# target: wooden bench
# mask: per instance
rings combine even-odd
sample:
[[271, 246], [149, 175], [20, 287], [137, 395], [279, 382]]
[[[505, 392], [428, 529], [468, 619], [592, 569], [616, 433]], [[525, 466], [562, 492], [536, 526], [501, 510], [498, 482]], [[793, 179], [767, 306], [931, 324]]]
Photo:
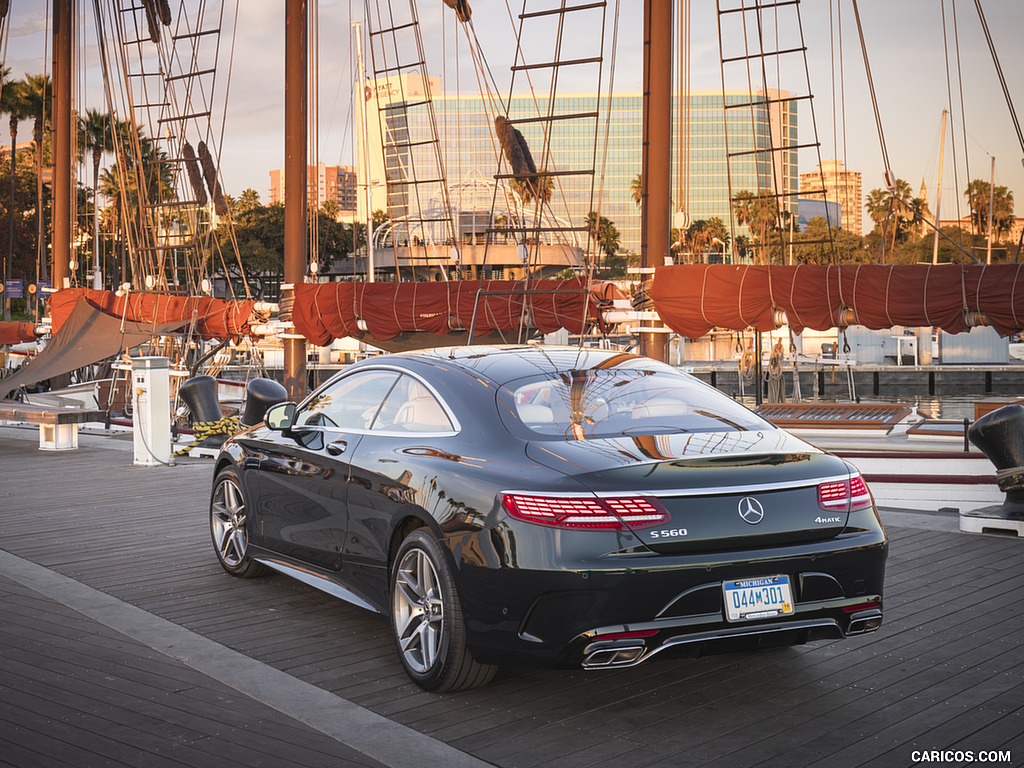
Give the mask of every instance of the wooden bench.
[[78, 448], [78, 424], [96, 421], [105, 421], [106, 413], [99, 410], [89, 410], [81, 408], [64, 408], [31, 404], [12, 401], [0, 401], [0, 421], [27, 422], [39, 425], [39, 450], [70, 450]]

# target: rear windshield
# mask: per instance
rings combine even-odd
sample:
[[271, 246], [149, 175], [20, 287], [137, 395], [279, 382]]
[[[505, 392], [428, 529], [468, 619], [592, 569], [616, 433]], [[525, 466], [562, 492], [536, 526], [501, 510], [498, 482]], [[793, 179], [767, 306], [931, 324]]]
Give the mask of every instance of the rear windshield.
[[622, 368], [565, 372], [552, 377], [521, 379], [506, 385], [499, 394], [504, 418], [513, 420], [537, 436], [567, 439], [586, 439], [658, 434], [735, 431], [775, 429], [772, 425], [711, 387], [688, 375], [667, 367], [651, 369]]

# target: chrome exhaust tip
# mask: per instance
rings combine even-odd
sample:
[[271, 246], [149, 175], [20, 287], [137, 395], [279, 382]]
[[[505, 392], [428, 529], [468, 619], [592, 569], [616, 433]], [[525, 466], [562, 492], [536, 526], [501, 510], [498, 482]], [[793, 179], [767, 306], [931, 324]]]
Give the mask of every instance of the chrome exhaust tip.
[[600, 647], [588, 652], [581, 665], [585, 669], [594, 669], [631, 666], [638, 663], [645, 650], [645, 645], [611, 646]]
[[846, 634], [851, 635], [863, 634], [877, 630], [881, 626], [882, 620], [882, 616], [881, 611], [876, 610], [873, 610], [855, 614], [851, 618]]

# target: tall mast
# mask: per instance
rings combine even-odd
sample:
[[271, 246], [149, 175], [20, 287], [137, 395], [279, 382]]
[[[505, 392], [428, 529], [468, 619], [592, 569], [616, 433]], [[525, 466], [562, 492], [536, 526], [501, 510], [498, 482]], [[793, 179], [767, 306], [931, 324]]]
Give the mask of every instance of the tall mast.
[[[664, 265], [670, 249], [671, 205], [671, 116], [672, 44], [672, 0], [644, 0], [644, 80], [642, 190], [642, 263], [647, 281], [653, 279], [653, 268]], [[642, 354], [663, 361], [667, 358], [667, 336], [661, 323], [654, 321], [644, 321], [643, 327], [659, 330], [640, 331], [640, 349]]]
[[358, 79], [359, 84], [357, 103], [359, 118], [357, 129], [359, 141], [357, 143], [362, 150], [357, 165], [357, 181], [360, 177], [364, 184], [365, 215], [367, 258], [367, 282], [375, 282], [374, 258], [372, 237], [373, 233], [372, 192], [370, 180], [370, 155], [368, 141], [368, 107], [366, 73], [363, 61], [361, 26], [359, 22], [354, 22], [356, 44]]
[[72, 100], [75, 6], [74, 0], [54, 0], [53, 5], [53, 144], [54, 165], [52, 238], [51, 245], [53, 263], [52, 286], [57, 291], [69, 286], [69, 269], [71, 249], [71, 224], [72, 178], [71, 174]]
[[[284, 283], [282, 301], [290, 307], [294, 302], [295, 287], [304, 281], [307, 256], [307, 118], [308, 101], [307, 86], [308, 61], [307, 0], [285, 0], [285, 162]], [[284, 353], [284, 385], [291, 399], [301, 399], [307, 391], [305, 339], [295, 332], [286, 335], [283, 341]]]
[[992, 155], [991, 160], [990, 185], [990, 194], [988, 214], [987, 249], [986, 264], [992, 264], [992, 245], [993, 225], [994, 203], [994, 182], [995, 162], [996, 158]]
[[942, 115], [942, 119], [938, 181], [935, 206], [935, 229], [933, 243], [933, 252], [932, 265], [938, 265], [938, 252], [940, 228], [940, 210], [942, 189], [946, 125], [947, 119], [947, 110], [943, 110]]

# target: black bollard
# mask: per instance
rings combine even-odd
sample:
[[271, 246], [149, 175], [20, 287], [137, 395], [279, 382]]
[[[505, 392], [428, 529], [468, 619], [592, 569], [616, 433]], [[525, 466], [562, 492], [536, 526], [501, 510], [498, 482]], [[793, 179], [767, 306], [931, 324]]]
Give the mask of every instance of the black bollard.
[[179, 396], [183, 403], [189, 408], [192, 426], [196, 429], [195, 443], [189, 447], [218, 448], [223, 444], [232, 430], [223, 431], [222, 427], [199, 426], [215, 424], [221, 421], [223, 416], [218, 399], [218, 386], [215, 378], [206, 374], [187, 379], [179, 388]]
[[1024, 405], [1011, 404], [992, 411], [978, 419], [969, 429], [969, 438], [989, 459], [996, 466], [998, 487], [1007, 495], [1001, 507], [989, 507], [984, 510], [984, 516], [1024, 521]]
[[192, 422], [214, 422], [221, 419], [222, 415], [217, 392], [217, 383], [214, 377], [206, 375], [201, 375], [187, 379], [179, 388], [179, 396], [189, 409]]
[[239, 420], [241, 426], [250, 427], [263, 421], [266, 411], [273, 405], [288, 399], [287, 389], [278, 382], [267, 378], [254, 378], [247, 383], [246, 390], [246, 398], [242, 414]]

